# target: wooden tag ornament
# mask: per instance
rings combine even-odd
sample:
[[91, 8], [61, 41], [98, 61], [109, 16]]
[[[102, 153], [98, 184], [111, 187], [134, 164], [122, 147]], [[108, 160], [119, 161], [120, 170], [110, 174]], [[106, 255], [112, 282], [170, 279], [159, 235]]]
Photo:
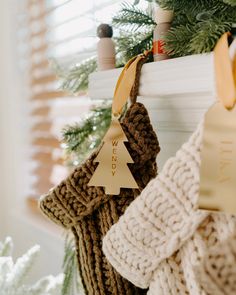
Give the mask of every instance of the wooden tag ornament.
[[[127, 164], [130, 163], [134, 163], [124, 143], [128, 141], [118, 119], [125, 104], [126, 104], [135, 81], [137, 66], [140, 60], [145, 58], [145, 53], [143, 54], [131, 59], [124, 68], [117, 82], [112, 107], [112, 121], [108, 131], [103, 140], [103, 144], [95, 161], [99, 163], [99, 164], [89, 182], [87, 186], [96, 186], [105, 188], [105, 193], [109, 195], [120, 195], [120, 188], [125, 188], [138, 189], [138, 186]], [[148, 54], [147, 50], [146, 54]]]
[[134, 163], [128, 151], [125, 146], [124, 142], [128, 141], [124, 132], [119, 122], [118, 118], [113, 118], [110, 127], [103, 140], [103, 145], [95, 161], [99, 163], [99, 164], [92, 177], [88, 185], [91, 186], [101, 186], [105, 187], [105, 193], [111, 195], [120, 195], [120, 187], [127, 188], [139, 188], [132, 174], [127, 165], [127, 163]]
[[236, 214], [236, 108], [235, 104], [236, 98], [236, 64], [234, 59], [232, 68], [232, 63], [230, 59], [228, 45], [228, 34], [226, 33], [220, 39], [215, 49], [215, 60], [216, 82], [218, 101], [210, 108], [205, 117], [204, 130], [201, 157], [200, 181], [199, 202], [199, 208], [212, 211], [215, 210]]
[[236, 106], [231, 110], [226, 110], [222, 103], [218, 102], [207, 112], [205, 119], [205, 125], [203, 139], [203, 146], [201, 156], [200, 184], [199, 209], [222, 211], [235, 214], [236, 212]]

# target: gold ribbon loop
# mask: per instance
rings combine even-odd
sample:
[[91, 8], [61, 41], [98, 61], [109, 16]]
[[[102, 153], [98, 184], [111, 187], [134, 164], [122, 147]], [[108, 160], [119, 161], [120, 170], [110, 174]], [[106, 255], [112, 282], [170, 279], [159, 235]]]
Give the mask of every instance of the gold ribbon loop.
[[228, 39], [229, 33], [225, 33], [219, 40], [214, 50], [215, 73], [216, 75], [216, 86], [218, 98], [223, 104], [225, 108], [230, 109], [234, 107], [236, 100], [236, 62], [234, 58], [234, 67], [232, 67], [232, 63], [230, 57], [228, 45]]
[[114, 94], [113, 102], [112, 107], [112, 113], [115, 117], [116, 116], [120, 115], [124, 106], [128, 100], [130, 96], [131, 91], [135, 81], [136, 75], [137, 65], [139, 64], [140, 60], [144, 59], [151, 51], [152, 50], [149, 51], [145, 51], [144, 53], [137, 56], [128, 61], [126, 65], [124, 67], [121, 73], [117, 82]]
[[236, 54], [233, 61], [233, 74], [235, 87], [236, 89]]

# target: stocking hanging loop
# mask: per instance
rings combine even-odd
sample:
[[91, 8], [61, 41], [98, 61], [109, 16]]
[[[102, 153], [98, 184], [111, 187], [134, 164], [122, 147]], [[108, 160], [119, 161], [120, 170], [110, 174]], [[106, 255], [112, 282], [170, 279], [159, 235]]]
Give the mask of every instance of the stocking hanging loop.
[[223, 103], [224, 107], [230, 110], [234, 107], [236, 100], [236, 80], [234, 76], [235, 74], [235, 69], [236, 63], [234, 57], [233, 68], [232, 64], [229, 51], [228, 38], [230, 34], [225, 32], [219, 40], [214, 50], [214, 61], [215, 65], [216, 83], [217, 95], [219, 100]]
[[141, 72], [142, 65], [146, 62], [149, 56], [152, 52], [152, 48], [151, 50], [146, 51], [142, 54], [138, 55], [127, 62], [122, 71], [117, 82], [114, 94], [113, 102], [112, 107], [112, 114], [115, 116], [119, 116], [121, 113], [124, 106], [128, 100], [129, 96], [132, 104], [136, 102], [137, 97], [138, 93], [140, 76]]

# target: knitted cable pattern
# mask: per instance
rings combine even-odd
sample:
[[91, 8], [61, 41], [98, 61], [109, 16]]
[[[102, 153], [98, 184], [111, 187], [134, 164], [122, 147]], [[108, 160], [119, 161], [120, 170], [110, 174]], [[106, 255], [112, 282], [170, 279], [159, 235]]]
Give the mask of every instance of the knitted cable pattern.
[[[223, 267], [226, 260], [226, 256], [223, 248], [219, 246], [235, 232], [236, 224], [236, 218], [222, 213], [211, 213], [197, 210], [197, 205], [199, 186], [199, 178], [200, 156], [203, 128], [202, 122], [196, 131], [177, 153], [175, 157], [168, 160], [159, 176], [152, 180], [139, 196], [128, 208], [117, 224], [113, 225], [103, 240], [103, 250], [107, 258], [120, 274], [141, 288], [149, 288], [148, 295], [182, 295], [187, 294], [196, 295], [235, 294], [233, 293], [222, 293], [228, 283]], [[216, 270], [213, 259], [209, 260], [215, 273], [211, 275], [215, 282], [217, 276], [221, 278], [215, 285], [200, 281], [199, 273], [203, 269], [207, 259], [207, 249], [216, 247], [221, 254], [217, 262], [218, 264]], [[234, 264], [233, 269], [228, 271], [234, 275], [236, 266]]]
[[[233, 228], [232, 229], [233, 235], [228, 235], [227, 239], [224, 239], [224, 242], [220, 241], [217, 243], [211, 243], [214, 245], [208, 245], [202, 264], [197, 266], [195, 269], [196, 275], [200, 283], [203, 287], [209, 294], [224, 295], [229, 295], [236, 294], [236, 234]], [[233, 220], [228, 215], [228, 220], [225, 220], [227, 223], [234, 227]], [[222, 227], [223, 223], [218, 219], [218, 225]], [[223, 228], [221, 234], [226, 233]]]
[[128, 140], [126, 146], [135, 164], [128, 165], [140, 189], [126, 189], [122, 188], [120, 195], [116, 196], [106, 195], [103, 187], [90, 187], [87, 185], [98, 164], [94, 162], [98, 152], [93, 153], [89, 159], [83, 164], [75, 169], [73, 173], [65, 180], [40, 199], [40, 208], [44, 214], [56, 223], [66, 228], [71, 229], [76, 239], [77, 254], [79, 265], [79, 269], [84, 287], [85, 294], [92, 295], [121, 295], [146, 294], [146, 290], [142, 290], [136, 287], [118, 274], [107, 260], [102, 251], [102, 240], [105, 235], [113, 224], [117, 222], [119, 218], [130, 204], [140, 193], [150, 180], [157, 175], [156, 157], [160, 150], [159, 144], [155, 133], [151, 125], [147, 110], [141, 103], [134, 103], [128, 110], [121, 124]]

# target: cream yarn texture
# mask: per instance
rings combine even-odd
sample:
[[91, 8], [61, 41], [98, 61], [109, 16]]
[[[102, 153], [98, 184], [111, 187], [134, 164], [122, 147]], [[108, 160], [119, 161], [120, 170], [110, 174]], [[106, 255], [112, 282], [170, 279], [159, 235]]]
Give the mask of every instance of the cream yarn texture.
[[168, 160], [159, 176], [152, 180], [137, 199], [133, 201], [119, 221], [109, 231], [103, 241], [103, 250], [107, 258], [120, 274], [141, 288], [149, 288], [148, 295], [182, 295], [186, 294], [197, 295], [211, 295], [236, 294], [236, 286], [235, 282], [236, 270], [235, 258], [236, 254], [236, 217], [222, 213], [208, 213], [197, 209], [199, 183], [200, 153], [203, 129], [203, 123], [201, 123], [196, 131], [177, 153], [175, 157]]

